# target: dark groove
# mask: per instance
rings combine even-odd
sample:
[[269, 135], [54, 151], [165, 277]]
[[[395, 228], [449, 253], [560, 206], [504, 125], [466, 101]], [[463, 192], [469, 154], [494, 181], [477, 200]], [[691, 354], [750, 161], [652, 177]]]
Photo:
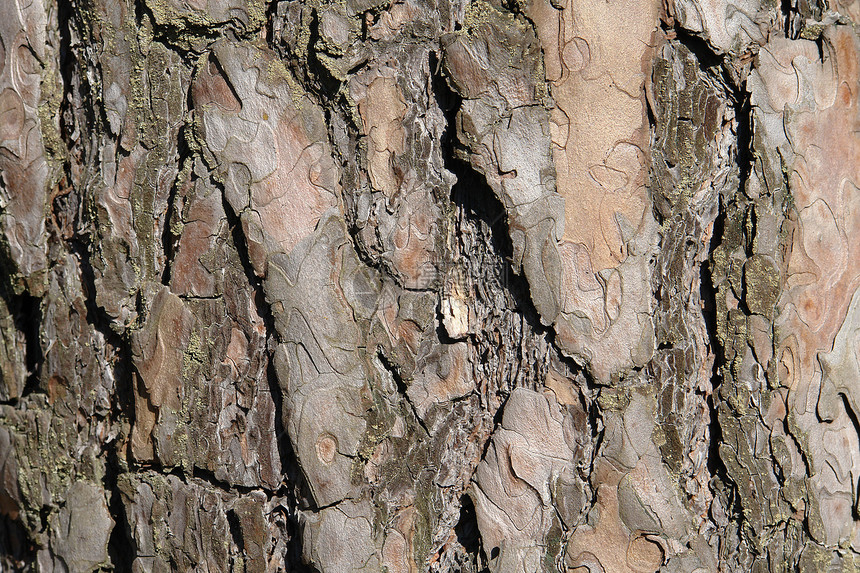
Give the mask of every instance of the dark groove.
[[[71, 21], [74, 11], [71, 0], [57, 0], [58, 30], [60, 38], [59, 49], [59, 71], [63, 87], [60, 105], [59, 121], [61, 136], [67, 137], [73, 131], [66, 113], [63, 113], [64, 108], [71, 105], [70, 98], [74, 83], [74, 72], [76, 68], [76, 59], [72, 50], [71, 41]], [[70, 141], [64, 140], [68, 148], [72, 146]]]
[[19, 516], [13, 520], [10, 516], [0, 512], [0, 571], [8, 569], [17, 573], [31, 570], [32, 565], [35, 561], [37, 548], [31, 540], [27, 529]]
[[236, 29], [231, 20], [226, 26], [224, 30], [212, 28], [194, 23], [185, 19], [180, 19], [174, 23], [161, 25], [157, 23], [154, 13], [144, 0], [136, 0], [134, 4], [135, 14], [138, 27], [143, 27], [144, 18], [148, 19], [152, 26], [153, 40], [165, 45], [182, 58], [185, 63], [193, 67], [197, 60], [197, 53], [181, 45], [180, 41], [184, 39], [203, 39], [209, 47], [228, 30], [233, 32], [236, 36], [241, 37], [246, 34], [248, 30]]
[[275, 409], [275, 424], [276, 440], [281, 468], [282, 485], [278, 493], [285, 498], [286, 508], [285, 517], [288, 537], [286, 563], [297, 573], [311, 571], [303, 564], [302, 555], [303, 554], [299, 508], [316, 509], [309, 486], [303, 474], [285, 424], [284, 398], [273, 363], [273, 354], [278, 338], [270, 305], [266, 300], [261, 279], [254, 273], [240, 219], [222, 193], [223, 206], [226, 220], [231, 231], [232, 240], [248, 282], [254, 290], [257, 312], [263, 319], [266, 330], [267, 352], [267, 364], [265, 370], [265, 377]]
[[786, 36], [791, 39], [795, 39], [792, 34], [792, 23], [793, 17], [796, 13], [791, 0], [781, 0], [780, 5], [781, 11], [784, 17], [783, 20], [783, 31]]
[[469, 495], [463, 495], [460, 500], [461, 504], [458, 522], [454, 528], [455, 535], [457, 540], [464, 549], [467, 556], [471, 558], [474, 571], [481, 573], [489, 573], [489, 569], [485, 565], [488, 561], [487, 556], [482, 545], [481, 540], [474, 503]]
[[[161, 244], [164, 257], [164, 264], [160, 283], [169, 287], [172, 275], [172, 264], [177, 250], [180, 237], [172, 232], [172, 221], [181, 222], [182, 214], [176, 210], [178, 187], [183, 183], [177, 176], [171, 185], [168, 195], [167, 204], [161, 236]], [[184, 136], [180, 134], [178, 145], [178, 165], [182, 166], [186, 158], [190, 158], [190, 151]], [[186, 128], [182, 127], [183, 135]]]
[[[195, 465], [191, 469], [191, 477], [226, 493], [247, 494], [253, 492], [261, 491], [270, 496], [273, 491], [262, 486], [247, 486], [231, 482], [218, 478], [213, 471]], [[168, 473], [172, 473], [181, 478], [184, 483], [188, 483], [187, 475], [182, 468], [178, 467], [173, 469]], [[159, 469], [164, 473], [166, 468], [160, 467]]]
[[23, 335], [25, 342], [25, 361], [27, 372], [27, 376], [21, 397], [25, 397], [40, 390], [40, 381], [41, 369], [44, 357], [41, 345], [40, 335], [42, 323], [41, 299], [32, 296], [28, 293], [13, 296], [9, 303], [9, 307], [14, 319], [16, 329]]
[[[504, 206], [487, 183], [485, 176], [474, 169], [472, 165], [461, 158], [468, 155], [468, 151], [458, 140], [455, 129], [457, 114], [464, 100], [448, 84], [440, 71], [432, 75], [431, 84], [433, 95], [446, 120], [446, 127], [441, 138], [442, 155], [445, 168], [456, 176], [456, 182], [451, 188], [450, 201], [458, 207], [461, 214], [476, 225], [489, 231], [490, 241], [490, 251], [496, 255], [496, 273], [502, 285], [512, 297], [516, 305], [515, 310], [520, 313], [535, 333], [546, 334], [548, 330], [542, 324], [532, 301], [527, 281], [524, 275], [515, 273], [511, 264], [513, 248], [508, 228], [507, 213]], [[430, 51], [429, 70], [440, 69], [438, 56]]]
[[[75, 181], [71, 172], [71, 166], [67, 163], [65, 167], [67, 180], [70, 186], [69, 200], [75, 199], [78, 212], [74, 220], [73, 233], [67, 244], [69, 252], [77, 258], [80, 270], [80, 282], [84, 297], [87, 323], [104, 336], [107, 356], [114, 356], [114, 369], [115, 389], [117, 400], [113, 401], [112, 412], [114, 419], [125, 417], [132, 425], [134, 420], [131, 349], [128, 341], [113, 328], [113, 321], [96, 302], [95, 271], [91, 259], [96, 244], [94, 240], [98, 221], [92, 219], [84, 205], [87, 200], [92, 201], [85, 193], [77, 190], [79, 186], [88, 189], [84, 183]], [[75, 127], [82, 134], [96, 132], [99, 123], [94, 111], [99, 108], [92, 99], [86, 79], [87, 75], [71, 46], [72, 27], [80, 24], [80, 16], [76, 11], [72, 0], [61, 0], [59, 5], [61, 40], [61, 58], [66, 92], [63, 102], [69, 113], [62, 113], [61, 118], [68, 118], [63, 124], [63, 137], [70, 138]], [[75, 89], [87, 113], [88, 125], [73, 125], [80, 111], [72, 100]], [[76, 152], [84, 144], [67, 139], [66, 143], [73, 161], [77, 160]], [[82, 83], [76, 85], [76, 79]]]
[[398, 392], [401, 396], [403, 400], [409, 407], [416, 421], [423, 430], [426, 436], [430, 437], [431, 433], [422, 419], [419, 415], [415, 406], [407, 392], [408, 387], [401, 376], [399, 366], [388, 358], [380, 348], [376, 355], [383, 366], [389, 373], [392, 377]]
[[308, 44], [309, 46], [307, 58], [307, 69], [308, 73], [313, 75], [316, 81], [317, 92], [322, 101], [329, 101], [334, 100], [341, 86], [341, 82], [331, 74], [331, 73], [319, 59], [317, 50], [315, 47], [320, 40], [319, 25], [319, 17], [318, 13], [315, 9], [312, 14], [312, 19], [309, 26], [309, 32], [310, 36]]
[[[79, 278], [84, 299], [86, 322], [104, 337], [104, 355], [111, 361], [115, 383], [109, 416], [114, 421], [134, 427], [134, 403], [132, 354], [128, 337], [115, 330], [112, 319], [96, 302], [95, 272], [91, 260], [96, 244], [95, 239], [98, 223], [83, 204], [93, 199], [86, 195], [87, 184], [83, 181], [75, 181], [72, 172], [72, 163], [86, 164], [98, 147], [72, 138], [76, 130], [80, 136], [97, 131], [97, 126], [107, 125], [103, 115], [98, 115], [91, 96], [86, 72], [82, 68], [71, 44], [74, 25], [81, 26], [80, 19], [71, 0], [61, 0], [59, 4], [59, 24], [61, 40], [61, 73], [64, 85], [64, 94], [60, 116], [61, 133], [69, 154], [69, 160], [64, 167], [69, 192], [55, 199], [52, 208], [69, 216], [61, 230], [68, 252], [77, 258], [80, 274]], [[129, 469], [122, 460], [129, 458], [129, 451], [120, 452], [121, 439], [102, 445], [106, 460], [103, 482], [108, 498], [109, 512], [115, 523], [108, 540], [108, 553], [116, 571], [130, 571], [137, 552], [117, 482], [120, 475]], [[130, 440], [125, 446], [130, 449]]]
[[234, 543], [236, 546], [238, 555], [238, 559], [242, 559], [242, 563], [240, 567], [234, 559], [233, 563], [233, 571], [245, 571], [245, 565], [243, 556], [245, 552], [244, 549], [244, 538], [241, 526], [240, 519], [235, 510], [231, 509], [226, 513], [230, 533]]
[[721, 67], [724, 61], [723, 57], [715, 53], [714, 51], [705, 39], [683, 28], [679, 25], [675, 25], [672, 29], [676, 36], [677, 41], [685, 46], [694, 55], [699, 66], [703, 72], [710, 73], [716, 68]]
[[[709, 413], [709, 436], [707, 468], [711, 476], [715, 476], [727, 485], [732, 483], [728, 475], [728, 470], [719, 453], [719, 446], [723, 441], [722, 430], [718, 420], [717, 397], [717, 392], [723, 381], [721, 367], [726, 361], [724, 349], [717, 335], [716, 300], [716, 290], [712, 279], [711, 259], [700, 266], [700, 297], [703, 302], [702, 315], [705, 323], [709, 346], [714, 355], [711, 377], [712, 394], [706, 402]], [[713, 232], [708, 249], [708, 253], [713, 253], [720, 243], [724, 230], [726, 215], [721, 196], [719, 211], [714, 223]]]
[[279, 2], [278, 0], [270, 0], [266, 6], [264, 27], [265, 41], [267, 46], [271, 49], [275, 50], [274, 22], [277, 16], [277, 9]]
[[83, 292], [85, 296], [86, 317], [87, 323], [104, 336], [107, 349], [106, 355], [115, 355], [114, 368], [115, 389], [117, 400], [113, 401], [115, 419], [125, 417], [132, 426], [134, 422], [134, 408], [133, 371], [131, 347], [126, 335], [121, 335], [114, 330], [113, 322], [104, 309], [98, 306], [96, 299], [95, 272], [91, 262], [92, 238], [89, 234], [76, 235], [69, 243], [70, 250], [78, 260], [81, 274], [80, 279]]
[[109, 494], [109, 513], [115, 524], [111, 532], [108, 542], [108, 553], [112, 564], [117, 571], [132, 571], [133, 563], [137, 555], [137, 547], [117, 482], [119, 476], [123, 471], [123, 466], [119, 460], [116, 441], [105, 445], [104, 450], [106, 457], [104, 484], [105, 489]]
[[739, 192], [744, 193], [754, 165], [755, 159], [753, 153], [753, 122], [750, 95], [746, 90], [746, 82], [735, 90], [733, 100], [737, 124], [737, 162], [739, 170]]
[[[736, 543], [749, 538], [751, 534], [737, 486], [720, 454], [720, 447], [724, 439], [719, 417], [721, 411], [725, 413], [728, 407], [719, 396], [719, 389], [724, 381], [722, 368], [727, 365], [727, 355], [717, 332], [717, 289], [713, 279], [712, 254], [723, 242], [728, 213], [738, 199], [743, 197], [754, 166], [753, 145], [753, 126], [750, 96], [744, 80], [740, 85], [734, 84], [725, 64], [718, 67], [709, 67], [708, 72], [714, 78], [720, 80], [727, 93], [729, 104], [734, 108], [737, 132], [735, 161], [738, 169], [738, 188], [729, 196], [720, 196], [717, 216], [714, 221], [713, 232], [708, 246], [709, 260], [701, 265], [699, 291], [703, 304], [702, 313], [708, 337], [708, 344], [714, 356], [711, 378], [712, 393], [706, 401], [710, 418], [708, 426], [709, 438], [707, 468], [711, 476], [711, 488], [717, 497], [726, 501], [725, 510], [730, 520], [738, 524]], [[714, 55], [702, 50], [708, 45], [697, 37], [687, 34], [679, 37], [697, 58], [705, 57], [707, 62], [715, 62]]]
[[[222, 193], [222, 205], [231, 235], [233, 246], [236, 250], [238, 256], [249, 284], [258, 296], [256, 298], [256, 309], [259, 315], [263, 318], [267, 335], [267, 341], [277, 342], [277, 335], [274, 325], [274, 319], [270, 306], [267, 302], [263, 293], [263, 286], [261, 278], [256, 275], [252, 265], [240, 217], [234, 210]], [[217, 183], [213, 182], [219, 187]]]
[[[848, 398], [844, 393], [839, 393], [840, 397], [842, 400], [844, 409], [851, 421], [856, 433], [860, 436], [860, 420], [858, 420], [858, 415], [852, 406]], [[858, 504], [854, 503], [851, 508], [852, 516], [855, 521], [860, 520], [860, 511], [858, 511]], [[853, 486], [856, 487], [860, 487], [860, 480]], [[855, 490], [855, 500], [857, 495]]]

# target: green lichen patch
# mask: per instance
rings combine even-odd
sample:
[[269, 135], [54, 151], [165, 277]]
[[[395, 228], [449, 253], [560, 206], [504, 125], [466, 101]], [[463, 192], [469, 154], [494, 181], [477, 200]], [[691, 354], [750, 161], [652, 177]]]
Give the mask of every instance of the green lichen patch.
[[780, 274], [775, 262], [769, 257], [762, 255], [754, 255], [746, 260], [743, 267], [744, 299], [750, 312], [764, 316], [769, 319], [773, 319], [774, 309], [779, 294], [780, 280]]
[[231, 0], [215, 6], [210, 5], [203, 9], [193, 7], [190, 3], [173, 0], [146, 0], [145, 4], [156, 24], [160, 29], [160, 38], [181, 49], [202, 53], [218, 37], [229, 30], [238, 37], [251, 37], [261, 29], [265, 22], [266, 3], [262, 0]]

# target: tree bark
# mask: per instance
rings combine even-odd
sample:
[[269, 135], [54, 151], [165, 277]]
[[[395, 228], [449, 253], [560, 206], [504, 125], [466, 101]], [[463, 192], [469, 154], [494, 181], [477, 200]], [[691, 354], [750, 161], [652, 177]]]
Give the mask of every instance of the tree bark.
[[0, 13], [0, 570], [71, 571], [566, 572], [851, 571], [860, 569], [860, 112], [860, 3], [855, 0], [635, 0], [609, 3], [580, 0], [342, 0], [7, 0]]

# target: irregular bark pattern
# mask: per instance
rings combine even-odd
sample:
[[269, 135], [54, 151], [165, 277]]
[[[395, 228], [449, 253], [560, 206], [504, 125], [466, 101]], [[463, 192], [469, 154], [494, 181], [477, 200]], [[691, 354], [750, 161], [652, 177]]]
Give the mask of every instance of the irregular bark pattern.
[[855, 1], [643, 0], [628, 2], [456, 0], [347, 0], [330, 4], [311, 0], [8, 0], [0, 13], [0, 570], [516, 572], [850, 571], [860, 567], [860, 139], [860, 3]]

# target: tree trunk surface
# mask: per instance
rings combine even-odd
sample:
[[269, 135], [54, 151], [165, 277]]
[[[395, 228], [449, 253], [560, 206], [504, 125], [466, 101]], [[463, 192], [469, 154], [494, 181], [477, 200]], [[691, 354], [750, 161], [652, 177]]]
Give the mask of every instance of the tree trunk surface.
[[54, 572], [127, 571], [579, 573], [860, 571], [860, 3], [856, 0], [338, 0], [2, 0], [0, 27], [0, 570]]

